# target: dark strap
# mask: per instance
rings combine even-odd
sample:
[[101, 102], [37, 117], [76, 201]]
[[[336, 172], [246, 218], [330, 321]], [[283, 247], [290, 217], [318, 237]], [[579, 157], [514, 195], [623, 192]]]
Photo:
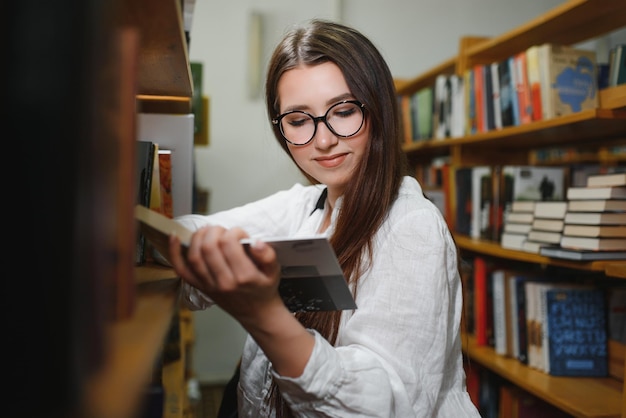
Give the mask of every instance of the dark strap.
[[322, 192], [317, 202], [316, 203], [315, 207], [313, 210], [310, 214], [311, 216], [316, 210], [320, 209], [324, 209], [325, 202], [327, 197], [327, 188], [325, 188]]

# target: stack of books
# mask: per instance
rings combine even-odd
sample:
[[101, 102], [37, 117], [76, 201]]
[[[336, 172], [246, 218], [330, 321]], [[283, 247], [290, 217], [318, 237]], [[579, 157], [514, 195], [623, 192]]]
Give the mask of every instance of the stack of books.
[[500, 245], [504, 248], [522, 250], [529, 233], [531, 231], [536, 201], [530, 200], [516, 200], [512, 202], [510, 212], [506, 214], [504, 221], [503, 233], [501, 234]]
[[586, 187], [569, 187], [567, 191], [568, 206], [559, 248], [541, 248], [541, 255], [579, 260], [626, 259], [626, 172], [592, 175], [588, 177]]
[[564, 220], [568, 206], [568, 202], [564, 200], [560, 201], [539, 201], [535, 203], [534, 214], [530, 232], [529, 231], [527, 239], [523, 244], [523, 249], [528, 252], [539, 253], [541, 248], [547, 246], [558, 246], [561, 241], [564, 225]]

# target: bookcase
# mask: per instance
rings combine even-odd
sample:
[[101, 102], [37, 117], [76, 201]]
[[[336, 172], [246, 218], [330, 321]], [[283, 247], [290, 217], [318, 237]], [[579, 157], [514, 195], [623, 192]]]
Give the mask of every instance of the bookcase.
[[[115, 314], [106, 316], [99, 325], [102, 329], [102, 358], [98, 366], [85, 382], [83, 416], [87, 417], [134, 418], [145, 410], [149, 401], [148, 388], [151, 380], [161, 381], [164, 392], [162, 400], [163, 418], [190, 418], [194, 416], [188, 395], [188, 381], [191, 376], [190, 355], [193, 339], [193, 323], [191, 313], [178, 306], [179, 280], [172, 269], [152, 264], [137, 266], [128, 263], [129, 253], [134, 253], [135, 225], [133, 211], [135, 202], [133, 198], [122, 199], [117, 196], [118, 210], [122, 212], [116, 219], [123, 221], [128, 229], [120, 232], [117, 238], [118, 257], [114, 267], [116, 274], [112, 290], [114, 297], [106, 311], [113, 310]], [[121, 168], [112, 179], [118, 194], [123, 193], [133, 178], [119, 176], [120, 172], [132, 173], [133, 159], [123, 152], [130, 151], [137, 138], [138, 114], [190, 114], [193, 89], [182, 10], [183, 3], [178, 0], [122, 0], [105, 4], [109, 19], [101, 33], [106, 42], [123, 52], [100, 58], [102, 66], [94, 70], [106, 89], [112, 90], [124, 105], [112, 106], [115, 120], [124, 122], [123, 138], [128, 144], [121, 147], [116, 164]], [[165, 349], [176, 352], [173, 360], [163, 361]], [[123, 246], [129, 246], [124, 252], [119, 249]]]
[[[592, 161], [610, 165], [626, 161], [626, 155], [609, 155], [606, 151], [610, 146], [626, 144], [626, 84], [599, 91], [599, 107], [560, 117], [465, 136], [414, 142], [402, 145], [413, 166], [430, 164], [439, 157], [447, 157], [452, 167], [504, 164], [534, 165], [531, 150], [553, 146], [576, 146], [589, 151]], [[412, 79], [395, 81], [398, 95], [411, 95], [423, 88], [433, 85], [439, 74], [455, 74], [461, 76], [465, 70], [477, 64], [487, 64], [505, 59], [532, 46], [548, 42], [567, 45], [574, 45], [626, 27], [626, 2], [618, 1], [570, 0], [536, 18], [493, 38], [470, 36], [460, 39], [458, 51], [449, 59]], [[626, 386], [620, 378], [557, 378], [530, 368], [517, 360], [496, 354], [491, 346], [478, 346], [472, 335], [465, 335], [463, 348], [465, 356], [520, 388], [536, 396], [575, 417], [626, 417]], [[496, 242], [472, 238], [456, 233], [452, 223], [452, 229], [462, 256], [475, 255], [527, 269], [555, 268], [581, 272], [594, 272], [617, 280], [626, 279], [626, 261], [571, 262], [503, 248]], [[623, 346], [608, 347], [619, 367], [626, 367]], [[567, 165], [573, 161], [562, 161]]]

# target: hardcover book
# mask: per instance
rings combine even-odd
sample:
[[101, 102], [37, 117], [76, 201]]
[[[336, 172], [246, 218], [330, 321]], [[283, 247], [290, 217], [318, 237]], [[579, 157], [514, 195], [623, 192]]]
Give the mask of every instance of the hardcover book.
[[542, 256], [578, 261], [614, 260], [626, 260], [626, 250], [608, 251], [599, 251], [578, 249], [564, 248], [556, 246], [558, 247], [542, 247], [539, 252]]
[[605, 296], [601, 289], [593, 288], [559, 288], [546, 291], [547, 322], [548, 332], [549, 374], [556, 376], [584, 376], [605, 377], [608, 372], [608, 353]]
[[626, 200], [599, 199], [597, 200], [572, 200], [568, 202], [568, 212], [613, 212], [626, 211]]
[[586, 225], [566, 224], [563, 229], [563, 235], [571, 236], [592, 237], [603, 237], [626, 238], [626, 225]]
[[541, 82], [543, 119], [548, 119], [598, 107], [598, 99], [596, 59], [596, 52], [568, 46], [552, 44], [544, 44], [539, 47], [539, 58]]
[[601, 225], [626, 225], [626, 212], [568, 212], [565, 216], [565, 224]]
[[[319, 311], [357, 309], [357, 307], [330, 242], [325, 237], [281, 238], [262, 238], [275, 249], [281, 268], [281, 278], [279, 290], [285, 304], [292, 312], [301, 311]], [[180, 239], [183, 247], [188, 246], [193, 233], [178, 222], [138, 204], [135, 208], [135, 216], [144, 234], [161, 254], [165, 256], [169, 253], [169, 236], [174, 232]], [[253, 240], [243, 240], [241, 245], [248, 246]]]
[[626, 250], [626, 239], [620, 238], [589, 237], [588, 237], [562, 236], [560, 243], [561, 247], [568, 248], [589, 250], [602, 251], [622, 251]]
[[587, 177], [587, 187], [598, 187], [621, 186], [626, 186], [626, 171], [621, 173], [615, 173], [597, 174], [591, 175]]
[[604, 187], [569, 187], [567, 190], [567, 199], [572, 200], [587, 199], [591, 199], [595, 200], [600, 199], [626, 199], [626, 187], [622, 186], [608, 186]]

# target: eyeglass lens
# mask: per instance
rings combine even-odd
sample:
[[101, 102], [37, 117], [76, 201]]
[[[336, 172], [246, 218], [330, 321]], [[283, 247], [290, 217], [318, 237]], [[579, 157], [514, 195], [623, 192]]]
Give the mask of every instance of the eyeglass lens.
[[294, 111], [283, 116], [280, 122], [280, 127], [284, 137], [292, 143], [298, 145], [307, 143], [312, 139], [315, 134], [317, 126], [317, 119], [322, 120], [331, 131], [338, 136], [347, 137], [351, 136], [357, 133], [363, 124], [364, 116], [361, 108], [359, 104], [351, 102], [342, 102], [336, 104], [329, 108], [324, 117], [316, 118], [309, 114], [301, 111]]

